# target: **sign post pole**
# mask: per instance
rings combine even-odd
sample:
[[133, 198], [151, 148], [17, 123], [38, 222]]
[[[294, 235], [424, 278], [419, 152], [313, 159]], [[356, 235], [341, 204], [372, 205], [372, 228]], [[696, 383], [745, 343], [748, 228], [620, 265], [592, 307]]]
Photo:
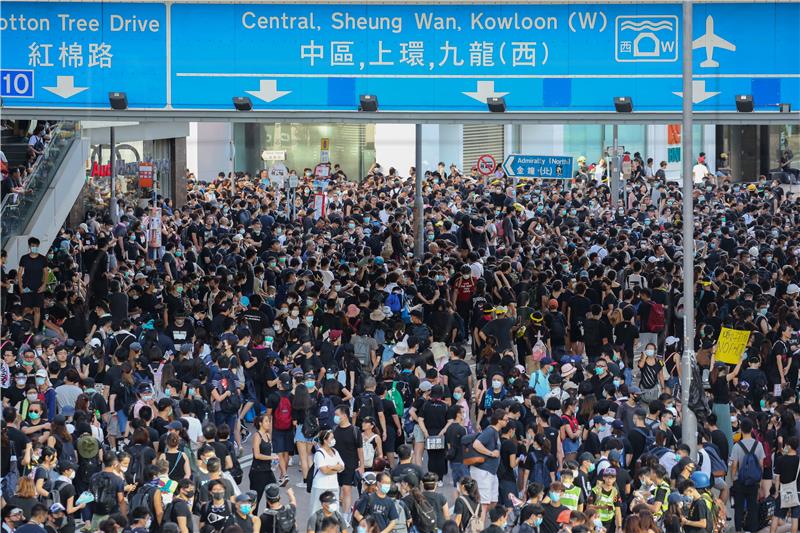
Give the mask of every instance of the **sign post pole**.
[[415, 239], [414, 254], [416, 259], [422, 259], [424, 252], [424, 208], [422, 196], [422, 177], [424, 173], [422, 167], [422, 125], [418, 122], [415, 127], [415, 182], [414, 217], [414, 235]]
[[116, 194], [116, 182], [115, 159], [115, 129], [112, 125], [109, 130], [110, 157], [109, 161], [110, 165], [110, 194], [109, 207], [112, 221], [115, 225], [119, 221], [118, 210], [118, 204]]
[[618, 175], [618, 171], [620, 170], [617, 159], [618, 153], [618, 125], [615, 123], [612, 128], [613, 134], [613, 143], [612, 154], [610, 154], [609, 163], [611, 163], [608, 174], [609, 186], [610, 186], [611, 200], [610, 204], [612, 209], [616, 208], [619, 202], [619, 193], [620, 181]]
[[692, 26], [693, 4], [692, 0], [684, 0], [682, 8], [682, 68], [683, 75], [682, 140], [683, 147], [682, 174], [683, 237], [682, 235], [683, 258], [684, 344], [681, 363], [682, 369], [681, 398], [682, 428], [682, 441], [690, 447], [690, 456], [695, 458], [697, 450], [697, 420], [689, 405], [690, 389], [692, 382], [692, 365], [695, 330], [694, 295], [694, 236], [692, 159], [692, 124], [693, 120], [692, 67], [693, 52], [692, 37]]

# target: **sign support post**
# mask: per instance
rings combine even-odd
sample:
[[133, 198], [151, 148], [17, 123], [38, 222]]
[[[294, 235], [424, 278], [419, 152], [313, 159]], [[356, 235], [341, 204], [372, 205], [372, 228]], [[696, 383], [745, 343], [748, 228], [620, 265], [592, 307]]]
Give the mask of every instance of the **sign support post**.
[[682, 223], [684, 324], [681, 387], [682, 441], [689, 446], [691, 458], [697, 458], [697, 419], [689, 407], [690, 389], [692, 382], [692, 365], [694, 357], [695, 316], [694, 309], [694, 237], [692, 155], [692, 124], [693, 120], [692, 67], [693, 54], [692, 33], [692, 24], [693, 4], [692, 0], [684, 0], [682, 7], [682, 62], [683, 81], [682, 134], [683, 155], [682, 164], [682, 178], [683, 184], [682, 195], [683, 219]]
[[115, 158], [115, 129], [112, 125], [109, 129], [110, 157], [109, 161], [110, 165], [110, 192], [109, 207], [112, 221], [115, 225], [119, 221], [118, 210], [118, 204], [116, 194], [116, 181]]
[[616, 208], [619, 202], [619, 193], [620, 181], [618, 173], [620, 169], [617, 158], [619, 149], [618, 148], [618, 126], [615, 122], [612, 129], [613, 143], [612, 153], [610, 159], [609, 172], [608, 177], [611, 196], [611, 200], [610, 204], [612, 209]]
[[424, 256], [424, 206], [422, 196], [422, 178], [424, 173], [422, 167], [422, 125], [418, 122], [415, 126], [415, 186], [414, 209], [414, 235], [415, 239], [414, 254], [415, 258], [419, 260]]

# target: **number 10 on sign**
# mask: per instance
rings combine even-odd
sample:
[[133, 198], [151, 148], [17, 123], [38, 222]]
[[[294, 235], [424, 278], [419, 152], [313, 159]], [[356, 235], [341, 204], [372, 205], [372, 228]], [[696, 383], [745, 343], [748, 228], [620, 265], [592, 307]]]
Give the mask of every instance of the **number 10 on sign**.
[[33, 98], [34, 94], [33, 70], [8, 70], [4, 69], [0, 71], [0, 96], [7, 98]]

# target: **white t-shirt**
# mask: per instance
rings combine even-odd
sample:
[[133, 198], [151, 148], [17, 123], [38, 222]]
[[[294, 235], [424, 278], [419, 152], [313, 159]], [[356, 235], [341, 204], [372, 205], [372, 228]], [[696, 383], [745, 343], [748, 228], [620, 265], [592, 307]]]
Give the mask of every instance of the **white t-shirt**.
[[323, 465], [330, 467], [338, 465], [344, 465], [343, 461], [338, 452], [334, 448], [333, 455], [328, 455], [322, 450], [317, 450], [314, 454], [314, 467], [317, 471], [312, 484], [313, 488], [339, 490], [337, 473], [327, 474], [323, 473], [320, 469]]
[[704, 177], [710, 173], [706, 165], [701, 163], [699, 163], [693, 166], [693, 177], [694, 183], [701, 183]]

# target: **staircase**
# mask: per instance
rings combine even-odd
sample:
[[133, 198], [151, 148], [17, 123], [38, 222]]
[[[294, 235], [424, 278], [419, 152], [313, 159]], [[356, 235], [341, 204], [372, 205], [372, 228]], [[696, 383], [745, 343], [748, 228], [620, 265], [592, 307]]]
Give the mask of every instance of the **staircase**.
[[[85, 183], [85, 162], [88, 156], [89, 144], [88, 139], [81, 138], [80, 122], [61, 122], [52, 133], [51, 140], [42, 156], [35, 164], [24, 185], [25, 192], [17, 194], [9, 194], [3, 199], [0, 216], [0, 232], [2, 236], [2, 247], [8, 253], [7, 263], [10, 268], [16, 268], [19, 258], [28, 252], [27, 239], [34, 235], [41, 241], [42, 250], [48, 250], [58, 233]], [[6, 148], [10, 148], [15, 157], [18, 144], [11, 136], [3, 136], [3, 149], [11, 165], [13, 157]], [[22, 144], [23, 162], [27, 150], [26, 144]], [[6, 139], [12, 141], [6, 146]]]

